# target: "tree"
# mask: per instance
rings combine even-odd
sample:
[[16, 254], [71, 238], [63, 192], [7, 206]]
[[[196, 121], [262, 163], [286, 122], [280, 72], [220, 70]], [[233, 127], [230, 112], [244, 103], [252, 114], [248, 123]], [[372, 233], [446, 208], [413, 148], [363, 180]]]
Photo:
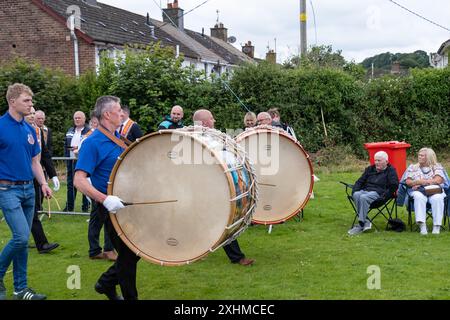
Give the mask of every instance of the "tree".
[[158, 42], [145, 47], [139, 46], [126, 48], [121, 56], [116, 60], [107, 56], [102, 56], [96, 89], [100, 88], [99, 93], [115, 95], [121, 98], [122, 103], [129, 106], [133, 117], [139, 119], [141, 127], [156, 129], [158, 122], [162, 120], [162, 117], [175, 102], [177, 98], [184, 95], [187, 76], [186, 69], [182, 68], [182, 58], [176, 58], [172, 48], [162, 48]]
[[342, 55], [342, 50], [338, 50], [334, 53], [331, 45], [323, 45], [319, 46], [313, 46], [310, 48], [305, 56], [299, 58], [298, 55], [292, 57], [283, 63], [283, 66], [288, 69], [291, 69], [296, 67], [300, 64], [301, 67], [320, 67], [337, 68], [342, 69], [346, 63], [345, 59]]
[[398, 62], [402, 68], [408, 69], [417, 68], [426, 68], [430, 67], [429, 58], [426, 52], [421, 50], [418, 50], [412, 53], [398, 53], [394, 54], [389, 52], [383, 53], [365, 59], [360, 63], [366, 70], [371, 71], [372, 65], [376, 69], [376, 73], [382, 75], [390, 72], [393, 62]]

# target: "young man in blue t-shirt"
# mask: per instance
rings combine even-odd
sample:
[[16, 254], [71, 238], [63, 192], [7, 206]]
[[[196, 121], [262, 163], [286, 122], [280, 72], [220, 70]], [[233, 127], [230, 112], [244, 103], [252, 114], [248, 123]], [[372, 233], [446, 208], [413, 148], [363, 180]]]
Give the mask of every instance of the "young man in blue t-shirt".
[[0, 253], [0, 300], [6, 300], [6, 290], [3, 279], [10, 264], [14, 261], [13, 268], [14, 288], [13, 299], [24, 300], [41, 300], [46, 299], [45, 295], [36, 293], [28, 287], [27, 278], [28, 243], [34, 213], [35, 197], [33, 182], [34, 176], [41, 187], [42, 193], [45, 197], [51, 197], [52, 192], [47, 183], [40, 162], [40, 149], [35, 130], [23, 118], [31, 112], [33, 93], [29, 87], [17, 83], [8, 87], [6, 98], [10, 109], [0, 119], [0, 175], [0, 207], [13, 236]]

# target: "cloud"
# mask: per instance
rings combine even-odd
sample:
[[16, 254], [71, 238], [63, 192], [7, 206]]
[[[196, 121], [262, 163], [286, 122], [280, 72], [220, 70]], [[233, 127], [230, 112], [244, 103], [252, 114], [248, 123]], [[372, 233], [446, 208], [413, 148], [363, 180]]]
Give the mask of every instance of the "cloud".
[[[317, 44], [332, 45], [333, 49], [340, 49], [346, 59], [358, 62], [369, 56], [388, 51], [409, 52], [421, 49], [427, 52], [436, 52], [440, 45], [450, 38], [450, 31], [446, 31], [400, 8], [388, 0], [345, 0], [341, 1], [331, 0], [307, 0], [308, 26], [308, 45], [315, 44], [317, 35]], [[210, 0], [205, 4], [186, 15], [184, 19], [185, 27], [200, 32], [203, 26], [209, 34], [209, 28], [213, 27], [217, 18], [216, 10], [220, 11], [220, 19], [228, 29], [228, 34], [237, 37], [236, 47], [250, 40], [255, 46], [255, 54], [259, 57], [265, 57], [268, 44], [273, 50], [277, 39], [278, 62], [281, 62], [298, 51], [300, 41], [299, 20], [299, 1], [285, 0], [278, 1], [268, 0]], [[395, 0], [400, 4], [450, 29], [448, 14], [450, 10], [450, 1], [444, 0], [425, 1], [417, 0]], [[144, 15], [149, 11], [152, 18], [162, 20], [159, 4], [166, 6], [167, 1], [147, 0], [102, 0], [102, 2]], [[179, 0], [179, 4], [186, 12], [204, 2], [203, 0]], [[314, 7], [316, 26], [314, 26], [314, 18], [311, 2]]]

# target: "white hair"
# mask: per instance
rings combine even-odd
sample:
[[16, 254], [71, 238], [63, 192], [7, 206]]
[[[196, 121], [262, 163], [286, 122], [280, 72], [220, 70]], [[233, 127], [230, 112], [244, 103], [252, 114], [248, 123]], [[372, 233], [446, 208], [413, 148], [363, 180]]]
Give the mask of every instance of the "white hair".
[[389, 158], [387, 153], [384, 151], [379, 151], [375, 153], [374, 158], [374, 159], [378, 157], [381, 158], [382, 158], [387, 161], [390, 160], [387, 158]]

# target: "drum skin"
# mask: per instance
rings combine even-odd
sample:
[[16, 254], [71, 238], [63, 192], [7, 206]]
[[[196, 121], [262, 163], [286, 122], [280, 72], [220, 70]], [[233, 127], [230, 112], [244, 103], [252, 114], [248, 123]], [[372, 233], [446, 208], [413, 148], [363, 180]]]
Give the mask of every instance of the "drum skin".
[[[179, 130], [165, 130], [141, 137], [121, 155], [111, 174], [108, 194], [120, 197], [124, 202], [137, 203], [153, 201], [177, 201], [168, 203], [160, 203], [148, 205], [128, 205], [116, 214], [110, 214], [114, 227], [125, 244], [134, 252], [147, 261], [162, 265], [175, 266], [188, 264], [200, 259], [224, 244], [237, 232], [242, 232], [242, 226], [246, 227], [251, 222], [251, 217], [232, 228], [226, 228], [240, 219], [255, 203], [252, 195], [239, 201], [229, 201], [240, 194], [235, 185], [235, 180], [240, 177], [245, 181], [246, 170], [225, 172], [229, 168], [219, 153], [193, 134]], [[247, 181], [243, 188], [250, 185], [252, 181]], [[200, 157], [205, 159], [194, 159], [193, 154]]]
[[260, 126], [245, 131], [238, 135], [235, 139], [246, 151], [252, 163], [255, 167], [259, 188], [258, 204], [255, 212], [252, 217], [254, 223], [267, 225], [281, 223], [293, 217], [302, 210], [310, 198], [313, 188], [313, 169], [308, 155], [300, 144], [283, 130], [267, 126]]

